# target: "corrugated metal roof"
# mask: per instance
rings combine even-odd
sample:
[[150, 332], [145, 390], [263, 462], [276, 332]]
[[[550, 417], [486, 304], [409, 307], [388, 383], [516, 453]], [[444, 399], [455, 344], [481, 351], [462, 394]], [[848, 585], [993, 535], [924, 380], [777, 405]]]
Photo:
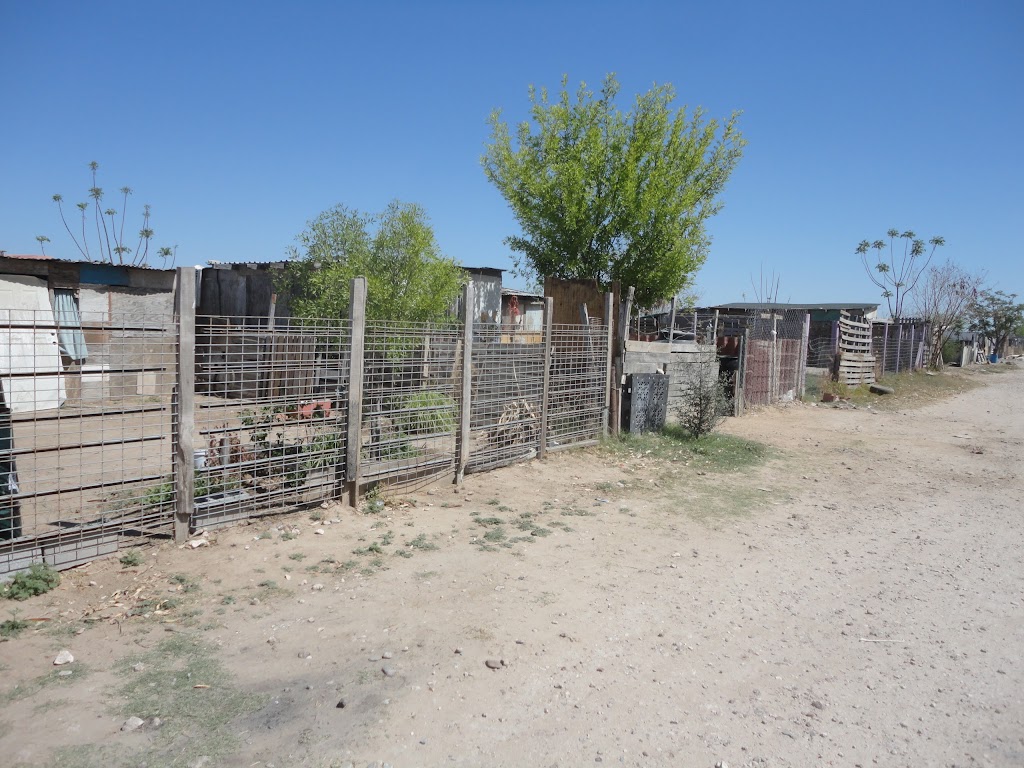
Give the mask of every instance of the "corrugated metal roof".
[[723, 310], [727, 309], [750, 310], [762, 309], [771, 310], [823, 310], [827, 311], [849, 309], [878, 310], [879, 303], [863, 302], [854, 302], [806, 303], [772, 303], [750, 302], [739, 302], [737, 303], [729, 303], [712, 306], [711, 309]]

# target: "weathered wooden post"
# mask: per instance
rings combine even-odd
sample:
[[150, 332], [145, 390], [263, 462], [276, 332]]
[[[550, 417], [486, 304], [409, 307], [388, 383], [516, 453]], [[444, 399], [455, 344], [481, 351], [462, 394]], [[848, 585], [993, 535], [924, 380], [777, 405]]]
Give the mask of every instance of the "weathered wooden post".
[[801, 341], [801, 348], [800, 359], [798, 367], [798, 399], [802, 400], [806, 392], [806, 385], [807, 359], [809, 351], [809, 336], [811, 312], [806, 312], [804, 320]]
[[[669, 322], [668, 328], [669, 332], [668, 338], [670, 345], [674, 340], [675, 321], [676, 313], [676, 297], [671, 298]], [[696, 317], [696, 311], [695, 313], [695, 319]]]
[[550, 377], [552, 361], [553, 327], [553, 297], [548, 297], [544, 299], [543, 320], [543, 369], [541, 409], [537, 452], [538, 458], [544, 458], [547, 450], [547, 433], [550, 404]]
[[614, 311], [614, 295], [611, 291], [605, 294], [605, 305], [604, 318], [607, 325], [607, 335], [606, 340], [607, 348], [605, 394], [602, 422], [603, 428], [603, 436], [608, 438], [611, 428], [611, 394], [613, 367], [614, 324], [612, 315]]
[[175, 322], [177, 334], [176, 367], [176, 379], [172, 400], [172, 418], [173, 432], [175, 509], [174, 524], [174, 541], [182, 542], [188, 538], [194, 507], [195, 468], [194, 443], [195, 347], [195, 323], [196, 271], [193, 267], [181, 267], [176, 270], [174, 301]]
[[365, 328], [366, 278], [357, 276], [350, 282], [350, 300], [349, 313], [351, 340], [347, 418], [347, 451], [345, 477], [348, 488], [349, 504], [354, 508], [358, 508], [359, 494], [361, 482], [361, 441]]
[[463, 341], [461, 376], [460, 421], [457, 456], [455, 484], [462, 484], [470, 455], [471, 398], [472, 392], [472, 358], [474, 314], [474, 284], [470, 282], [464, 285], [462, 303]]

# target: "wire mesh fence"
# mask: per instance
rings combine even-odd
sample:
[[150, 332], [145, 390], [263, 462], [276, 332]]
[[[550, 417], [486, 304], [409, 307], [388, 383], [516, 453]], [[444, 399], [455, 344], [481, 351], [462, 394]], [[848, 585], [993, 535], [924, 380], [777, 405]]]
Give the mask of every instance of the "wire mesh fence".
[[550, 377], [547, 418], [546, 442], [548, 449], [581, 444], [598, 439], [602, 435], [607, 419], [606, 407], [608, 342], [608, 326], [593, 324], [588, 327], [565, 325], [552, 326], [551, 355], [552, 361]]
[[189, 296], [192, 274], [180, 271], [176, 301], [181, 316], [82, 316], [76, 308], [0, 311], [0, 575], [43, 559], [60, 568], [116, 551], [125, 542], [156, 534], [184, 538], [191, 531], [358, 494], [360, 486], [493, 468], [550, 449], [592, 442], [606, 430], [610, 343], [607, 325], [547, 325], [542, 334], [474, 334], [470, 324], [366, 322], [357, 312], [352, 320], [195, 316]]
[[807, 313], [803, 310], [751, 310], [746, 317], [746, 340], [742, 370], [742, 400], [744, 407], [766, 405], [793, 399], [799, 396], [806, 364], [806, 351]]
[[876, 369], [878, 374], [908, 372], [920, 369], [924, 364], [927, 358], [926, 350], [929, 333], [927, 323], [919, 320], [912, 319], [899, 322], [880, 321], [872, 324], [872, 349], [876, 359]]
[[450, 325], [377, 322], [366, 325], [363, 384], [362, 445], [361, 449], [362, 477], [368, 481], [407, 479], [454, 470], [455, 438], [459, 412], [458, 391], [461, 380], [460, 363], [463, 346], [461, 324]]
[[347, 405], [352, 334], [348, 321], [321, 319], [284, 319], [270, 325], [265, 318], [231, 318], [199, 316], [196, 323], [196, 384], [194, 446], [194, 527], [209, 527], [256, 515], [341, 496], [345, 476]]
[[470, 423], [469, 470], [474, 471], [497, 466], [536, 455], [541, 424], [545, 353], [543, 343], [502, 344], [475, 339], [472, 350], [472, 393]]
[[26, 559], [64, 566], [116, 549], [123, 539], [166, 529], [169, 521], [161, 512], [162, 503], [173, 500], [173, 487], [165, 487], [162, 480], [171, 470], [170, 436], [172, 432], [171, 397], [175, 374], [175, 332], [172, 318], [101, 313], [81, 315], [75, 305], [75, 313], [55, 314], [48, 310], [0, 309], [0, 572], [18, 569]]

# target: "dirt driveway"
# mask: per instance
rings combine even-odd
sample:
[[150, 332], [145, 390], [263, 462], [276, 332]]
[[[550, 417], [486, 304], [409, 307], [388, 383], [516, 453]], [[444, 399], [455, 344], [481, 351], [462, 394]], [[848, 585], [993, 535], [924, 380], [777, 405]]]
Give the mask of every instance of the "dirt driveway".
[[[890, 412], [797, 404], [730, 421], [724, 431], [772, 446], [767, 461], [742, 471], [720, 472], [699, 459], [675, 461], [643, 448], [568, 453], [468, 479], [460, 491], [444, 483], [409, 494], [375, 515], [341, 508], [265, 521], [220, 532], [211, 545], [144, 547], [140, 565], [125, 568], [112, 558], [66, 574], [59, 590], [20, 605], [22, 617], [52, 619], [0, 645], [0, 761], [7, 765], [362, 766], [378, 761], [395, 766], [820, 766], [1024, 766], [1024, 374], [974, 374], [985, 386], [926, 407]], [[50, 665], [61, 647], [77, 658], [68, 668]], [[136, 731], [121, 731], [131, 714], [145, 721]]]

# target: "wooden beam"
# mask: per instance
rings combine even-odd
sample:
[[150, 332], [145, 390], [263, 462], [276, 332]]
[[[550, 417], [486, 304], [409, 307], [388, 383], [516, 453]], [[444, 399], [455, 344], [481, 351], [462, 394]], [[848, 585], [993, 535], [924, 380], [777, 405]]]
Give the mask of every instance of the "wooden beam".
[[361, 479], [361, 441], [365, 332], [366, 279], [362, 276], [351, 279], [349, 313], [351, 341], [348, 387], [346, 456], [345, 475], [350, 506], [358, 508]]
[[607, 339], [606, 377], [604, 411], [602, 419], [603, 436], [607, 439], [611, 430], [611, 392], [613, 369], [614, 324], [612, 315], [614, 311], [614, 295], [611, 291], [605, 294], [605, 305], [604, 318], [607, 325]]
[[538, 443], [538, 458], [544, 458], [547, 451], [547, 434], [548, 416], [550, 405], [550, 378], [552, 359], [552, 338], [554, 306], [554, 301], [551, 296], [544, 299], [543, 322], [544, 363], [542, 385], [542, 395]]
[[474, 284], [470, 282], [464, 286], [462, 306], [463, 314], [463, 351], [461, 375], [460, 423], [455, 483], [462, 484], [470, 455], [470, 441], [472, 382], [472, 361], [474, 310]]
[[189, 535], [194, 506], [195, 475], [194, 470], [194, 431], [195, 359], [195, 320], [196, 270], [191, 267], [177, 268], [174, 298], [174, 311], [177, 330], [176, 381], [172, 401], [172, 421], [173, 427], [175, 504], [174, 537], [177, 542], [184, 542]]

